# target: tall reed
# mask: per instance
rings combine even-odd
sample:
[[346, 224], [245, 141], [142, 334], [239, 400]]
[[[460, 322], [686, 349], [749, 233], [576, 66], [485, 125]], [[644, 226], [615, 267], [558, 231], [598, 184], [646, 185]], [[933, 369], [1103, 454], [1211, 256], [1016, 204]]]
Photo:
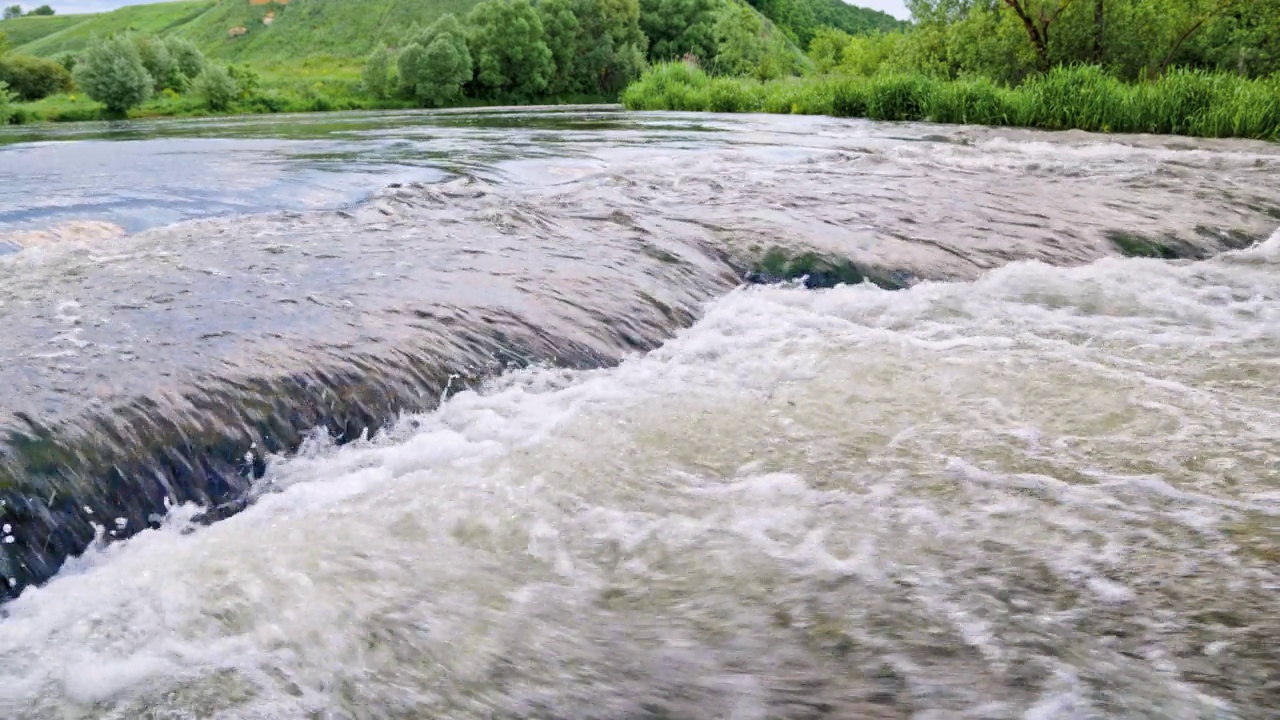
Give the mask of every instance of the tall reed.
[[629, 109], [810, 114], [890, 120], [1030, 127], [1055, 130], [1076, 129], [1096, 132], [1177, 134], [1206, 137], [1231, 137], [1280, 140], [1280, 78], [1250, 80], [1233, 75], [1196, 70], [1174, 70], [1156, 81], [1129, 85], [1092, 66], [1060, 67], [1011, 89], [985, 79], [942, 80], [919, 75], [879, 75], [870, 77], [826, 75], [761, 82], [746, 78], [714, 77], [684, 62], [656, 65], [623, 92], [622, 101]]

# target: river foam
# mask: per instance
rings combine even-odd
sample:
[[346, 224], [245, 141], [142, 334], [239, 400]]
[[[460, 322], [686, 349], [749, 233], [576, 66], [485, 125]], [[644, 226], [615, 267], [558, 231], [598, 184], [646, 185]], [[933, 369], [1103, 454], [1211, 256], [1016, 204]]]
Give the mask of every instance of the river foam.
[[452, 397], [433, 413], [407, 416], [386, 433], [339, 448], [317, 435], [297, 456], [271, 460], [255, 505], [214, 526], [194, 527], [191, 508], [174, 510], [163, 527], [84, 555], [56, 579], [9, 604], [0, 631], [0, 704], [12, 717], [897, 718], [1264, 718], [1276, 704], [1280, 522], [1280, 398], [1274, 382], [1280, 327], [1280, 234], [1258, 247], [1199, 263], [1109, 258], [1073, 270], [1020, 261], [964, 283], [927, 282], [897, 293], [865, 285], [812, 292], [781, 287], [742, 288], [711, 304], [699, 322], [656, 350], [601, 371], [528, 368]]

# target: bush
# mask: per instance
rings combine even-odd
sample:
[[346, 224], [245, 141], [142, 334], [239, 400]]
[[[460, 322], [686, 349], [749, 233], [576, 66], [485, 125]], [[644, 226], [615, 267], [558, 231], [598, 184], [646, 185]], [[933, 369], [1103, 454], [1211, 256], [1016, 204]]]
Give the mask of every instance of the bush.
[[219, 112], [228, 110], [240, 96], [240, 89], [236, 81], [225, 68], [210, 64], [199, 74], [192, 84], [192, 90], [204, 100], [206, 106], [212, 111]]
[[385, 47], [380, 46], [371, 53], [366, 61], [362, 76], [363, 86], [366, 93], [376, 99], [385, 99], [388, 95], [390, 84], [390, 55]]
[[10, 54], [0, 57], [0, 81], [7, 83], [9, 90], [21, 100], [26, 101], [38, 100], [50, 95], [69, 90], [73, 87], [72, 75], [63, 66], [55, 62], [25, 55]]
[[1174, 70], [1156, 83], [1128, 85], [1094, 67], [1061, 67], [1017, 88], [1003, 87], [985, 78], [946, 80], [919, 74], [882, 75], [869, 78], [851, 75], [792, 78], [761, 83], [742, 78], [710, 78], [701, 70], [683, 62], [657, 65], [623, 92], [622, 103], [631, 110], [703, 110], [835, 115], [886, 120], [908, 120], [1116, 132], [1176, 133], [1205, 137], [1238, 137], [1280, 141], [1280, 78], [1250, 80], [1232, 74]]
[[538, 96], [546, 89], [555, 71], [552, 53], [545, 40], [545, 33], [540, 17], [528, 0], [486, 0], [473, 8], [468, 17], [469, 34], [468, 45], [476, 67], [475, 80], [490, 96], [527, 100]]
[[75, 67], [78, 57], [75, 53], [68, 51], [57, 55], [52, 59], [66, 70], [69, 74], [74, 72]]
[[164, 41], [151, 36], [140, 34], [130, 34], [129, 39], [135, 47], [144, 67], [154, 82], [154, 91], [158, 93], [167, 88], [179, 91], [186, 89], [187, 78], [183, 75]]
[[6, 125], [14, 115], [14, 109], [12, 103], [12, 97], [8, 91], [7, 84], [0, 80], [0, 125]]
[[154, 80], [147, 71], [135, 45], [126, 38], [118, 37], [101, 41], [91, 46], [83, 55], [77, 65], [75, 75], [76, 82], [89, 97], [103, 104], [110, 113], [122, 114], [130, 108], [140, 105], [150, 98], [153, 92]]
[[225, 69], [235, 82], [238, 89], [238, 99], [247, 99], [258, 94], [261, 84], [261, 76], [248, 65], [230, 65]]
[[463, 85], [472, 79], [472, 59], [461, 23], [453, 14], [446, 14], [431, 25], [400, 53], [397, 63], [402, 92], [424, 106], [442, 106], [452, 103], [462, 96]]
[[176, 36], [170, 36], [164, 40], [165, 47], [179, 73], [188, 80], [193, 80], [201, 74], [205, 68], [206, 62], [205, 58], [192, 42], [184, 38]]

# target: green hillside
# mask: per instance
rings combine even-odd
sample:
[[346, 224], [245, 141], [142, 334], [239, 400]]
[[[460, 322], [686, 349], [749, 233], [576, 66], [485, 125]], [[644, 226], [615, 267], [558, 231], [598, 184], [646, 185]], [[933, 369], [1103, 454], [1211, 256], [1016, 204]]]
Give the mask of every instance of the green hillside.
[[[395, 44], [415, 26], [425, 26], [445, 12], [464, 14], [479, 0], [293, 0], [287, 4], [252, 5], [248, 0], [185, 0], [125, 7], [109, 12], [94, 14], [19, 18], [0, 22], [0, 27], [18, 52], [44, 57], [84, 49], [93, 39], [128, 30], [186, 36], [211, 57], [232, 61], [253, 61], [270, 65], [291, 64], [305, 57], [364, 58], [379, 41]], [[828, 24], [855, 34], [880, 29], [893, 29], [900, 24], [890, 16], [835, 0], [751, 0], [751, 4], [804, 44], [818, 24]], [[227, 31], [240, 26], [247, 32], [241, 37], [230, 37]], [[262, 22], [267, 13], [274, 13], [274, 21], [269, 26]]]
[[[177, 34], [193, 41], [206, 55], [233, 61], [250, 61], [280, 64], [315, 55], [354, 59], [366, 56], [379, 41], [394, 43], [412, 28], [426, 25], [445, 12], [464, 14], [479, 0], [294, 0], [286, 5], [272, 3], [255, 6], [247, 0], [187, 0], [127, 7], [100, 14], [21, 18], [0, 23], [0, 30], [6, 33], [18, 52], [44, 57], [84, 49], [96, 37], [105, 37], [121, 31], [134, 30], [161, 35]], [[229, 30], [243, 26], [245, 35], [231, 38]], [[263, 22], [268, 13], [274, 13], [274, 21], [269, 26]]]
[[875, 32], [889, 32], [905, 28], [909, 23], [899, 20], [884, 12], [849, 4], [841, 0], [810, 0], [809, 3], [818, 24], [831, 26], [853, 35], [867, 34]]
[[83, 15], [56, 16], [26, 16], [0, 21], [0, 33], [4, 34], [12, 45], [16, 47], [30, 43], [84, 21], [89, 16]]
[[[380, 41], [394, 44], [413, 27], [427, 25], [444, 13], [464, 14], [479, 0], [294, 0], [286, 5], [250, 5], [247, 0], [223, 0], [220, 4], [173, 31], [191, 40], [209, 56], [230, 60], [281, 63], [312, 55], [363, 59]], [[228, 37], [228, 29], [243, 26], [248, 33], [238, 38]], [[268, 12], [274, 12], [274, 22], [268, 26], [262, 22]]]
[[53, 16], [44, 18], [23, 18], [23, 20], [40, 20], [50, 23], [65, 22], [80, 17], [80, 23], [68, 23], [59, 30], [17, 47], [18, 52], [44, 57], [50, 57], [64, 51], [78, 52], [86, 47], [95, 37], [106, 37], [119, 32], [134, 30], [156, 34], [162, 34], [173, 31], [214, 7], [216, 0], [189, 0], [182, 2], [172, 2], [144, 5], [126, 6], [110, 12], [88, 15]]

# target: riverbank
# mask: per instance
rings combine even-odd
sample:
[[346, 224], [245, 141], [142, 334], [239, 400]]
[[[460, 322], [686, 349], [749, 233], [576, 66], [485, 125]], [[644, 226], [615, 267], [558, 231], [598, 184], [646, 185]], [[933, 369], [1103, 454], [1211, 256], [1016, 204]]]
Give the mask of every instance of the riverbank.
[[[356, 77], [326, 76], [291, 81], [268, 76], [264, 77], [261, 88], [222, 111], [211, 110], [203, 99], [193, 94], [162, 93], [128, 112], [127, 119], [187, 118], [364, 110], [406, 110], [419, 108], [418, 103], [402, 98], [374, 98], [364, 93]], [[104, 106], [79, 91], [51, 96], [35, 102], [15, 103], [11, 106], [12, 116], [8, 122], [18, 125], [39, 123], [83, 122], [110, 119], [106, 116]], [[526, 105], [590, 105], [615, 103], [618, 98], [607, 96], [577, 95], [541, 99]], [[478, 98], [467, 98], [453, 106], [459, 109], [510, 106], [511, 102]]]
[[1152, 83], [1126, 84], [1093, 67], [1059, 68], [1016, 87], [1004, 87], [985, 79], [947, 81], [924, 76], [888, 75], [869, 77], [825, 75], [760, 82], [749, 78], [711, 76], [701, 69], [681, 62], [655, 66], [623, 92], [622, 101], [629, 110], [655, 110], [822, 115], [892, 121], [920, 121], [1061, 130], [1074, 129], [1096, 132], [1170, 134], [1215, 138], [1280, 139], [1280, 78], [1250, 80], [1227, 74], [1178, 70]]

